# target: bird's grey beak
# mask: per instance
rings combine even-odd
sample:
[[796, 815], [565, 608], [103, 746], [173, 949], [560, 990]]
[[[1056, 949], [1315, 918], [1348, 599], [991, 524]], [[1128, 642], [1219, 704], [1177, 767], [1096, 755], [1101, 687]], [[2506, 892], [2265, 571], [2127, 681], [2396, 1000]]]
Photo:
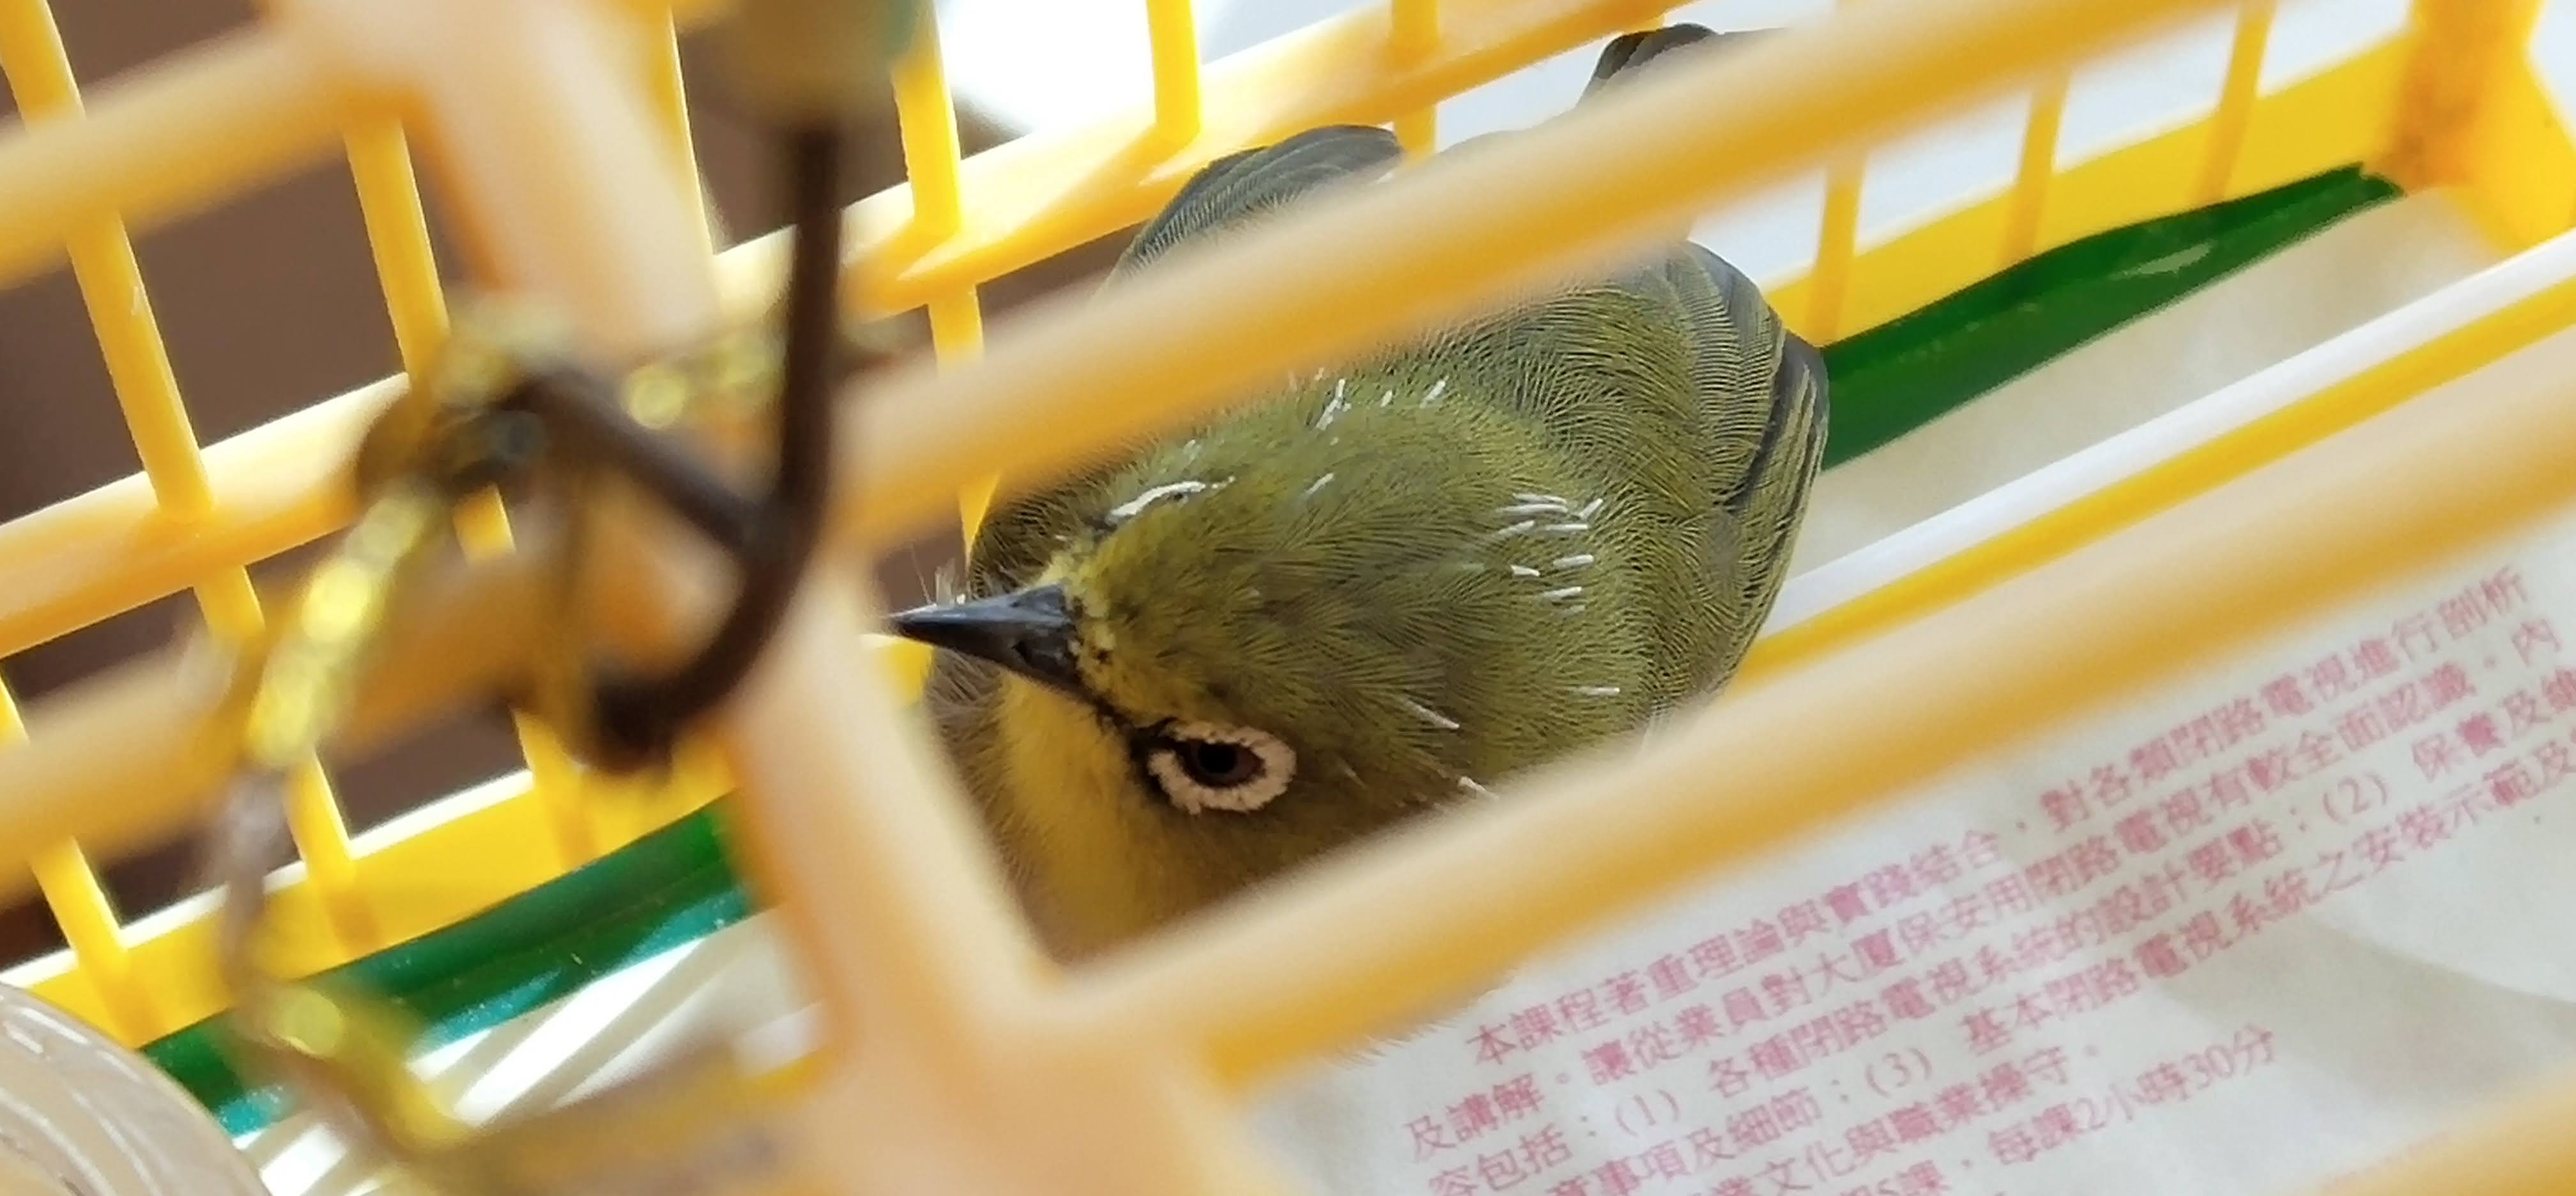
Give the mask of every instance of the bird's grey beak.
[[1085, 694], [1074, 661], [1075, 627], [1062, 586], [1049, 584], [964, 603], [926, 605], [892, 615], [893, 631], [904, 637], [986, 661], [1030, 679], [1078, 696]]

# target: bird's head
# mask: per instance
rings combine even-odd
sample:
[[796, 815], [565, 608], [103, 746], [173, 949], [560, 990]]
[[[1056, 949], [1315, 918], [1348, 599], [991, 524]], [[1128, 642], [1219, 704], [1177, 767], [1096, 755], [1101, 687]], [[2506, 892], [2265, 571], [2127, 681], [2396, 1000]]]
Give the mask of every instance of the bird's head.
[[942, 670], [980, 695], [967, 768], [1002, 847], [1059, 950], [1076, 956], [1126, 938], [1398, 821], [1465, 799], [1590, 732], [1631, 725], [1639, 716], [1637, 629], [1619, 626], [1623, 577], [1593, 529], [1610, 512], [1523, 429], [1485, 407], [1443, 401], [1443, 382], [1360, 381], [1324, 380], [1311, 401], [1267, 404], [1161, 448], [1060, 501], [1044, 551], [981, 595], [896, 615], [897, 632], [947, 651]]

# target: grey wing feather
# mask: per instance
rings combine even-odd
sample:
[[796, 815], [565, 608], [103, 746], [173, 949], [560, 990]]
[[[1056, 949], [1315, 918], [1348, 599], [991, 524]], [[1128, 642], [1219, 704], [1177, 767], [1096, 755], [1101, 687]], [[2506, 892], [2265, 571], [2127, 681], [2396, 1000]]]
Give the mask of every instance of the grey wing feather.
[[1653, 59], [1673, 50], [1716, 40], [1720, 36], [1704, 26], [1682, 23], [1645, 31], [1627, 33], [1615, 38], [1604, 48], [1583, 94], [1587, 98], [1598, 93], [1616, 79], [1629, 75]]
[[[1705, 247], [1685, 241], [1662, 263], [1661, 278], [1634, 281], [1680, 305], [1692, 345], [1694, 386], [1713, 439], [1721, 508], [1744, 522], [1743, 554], [1763, 562], [1782, 555], [1821, 455], [1828, 401], [1824, 365], [1815, 349], [1787, 330], [1755, 282]], [[1586, 98], [1677, 51], [1737, 46], [1770, 30], [1718, 33], [1697, 24], [1679, 23], [1615, 38], [1599, 56]], [[1768, 395], [1769, 402], [1744, 402], [1750, 395]]]
[[1139, 233], [1114, 269], [1118, 273], [1130, 272], [1189, 239], [1242, 222], [1329, 185], [1378, 178], [1401, 159], [1402, 151], [1390, 131], [1368, 126], [1326, 126], [1298, 134], [1273, 145], [1240, 152], [1215, 160], [1193, 177]]
[[[1742, 462], [1739, 484], [1720, 490], [1720, 503], [1739, 510], [1756, 495], [1773, 459], [1785, 451], [1796, 457], [1795, 439], [1804, 435], [1821, 440], [1829, 398], [1822, 359], [1815, 349], [1787, 329], [1754, 282], [1705, 247], [1687, 243], [1666, 264], [1666, 276], [1682, 303], [1696, 351], [1695, 379], [1703, 395], [1718, 400], [1708, 411], [1721, 443], [1720, 456]], [[1768, 393], [1768, 404], [1744, 403], [1735, 396]]]
[[1752, 281], [1706, 249], [1692, 244], [1669, 260], [1664, 274], [1679, 298], [1692, 331], [1694, 385], [1716, 468], [1716, 503], [1734, 533], [1719, 542], [1735, 559], [1711, 562], [1735, 586], [1724, 635], [1730, 660], [1748, 646], [1776, 597], [1823, 453], [1829, 416], [1829, 389], [1825, 365], [1819, 351], [1786, 328]]
[[1775, 31], [1766, 29], [1717, 32], [1697, 24], [1679, 23], [1649, 31], [1633, 32], [1613, 39], [1596, 61], [1595, 71], [1583, 94], [1588, 99], [1616, 81], [1627, 78], [1667, 53], [1699, 46], [1734, 48]]

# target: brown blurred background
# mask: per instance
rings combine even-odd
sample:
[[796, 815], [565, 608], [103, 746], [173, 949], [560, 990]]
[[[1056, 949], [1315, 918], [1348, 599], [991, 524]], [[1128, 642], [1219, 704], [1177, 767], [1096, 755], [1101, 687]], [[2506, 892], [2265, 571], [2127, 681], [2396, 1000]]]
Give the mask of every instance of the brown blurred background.
[[[140, 234], [136, 242], [151, 300], [200, 443], [215, 442], [317, 400], [394, 372], [399, 366], [347, 167], [336, 159], [237, 202]], [[0, 519], [11, 518], [133, 473], [139, 468], [68, 267], [0, 292]], [[378, 758], [334, 771], [336, 790], [354, 831], [516, 765], [516, 750], [502, 722], [485, 718], [441, 728]], [[74, 69], [88, 87], [252, 19], [250, 0], [79, 0], [54, 6]], [[739, 237], [773, 227], [762, 147], [724, 102], [717, 49], [700, 33], [684, 42], [697, 149], [722, 225]], [[0, 672], [23, 705], [118, 662], [157, 650], [197, 619], [194, 600], [182, 594], [0, 661]], [[170, 903], [191, 879], [193, 848], [187, 838], [108, 864], [108, 885], [128, 919]], [[982, 292], [988, 317], [1105, 269], [1123, 238], [1114, 236], [995, 282]], [[921, 594], [934, 570], [956, 555], [952, 529], [888, 557], [878, 570], [891, 602]], [[0, 963], [59, 947], [59, 935], [39, 902], [0, 912]], [[900, 163], [889, 142], [850, 169], [844, 191], [853, 200], [901, 180]], [[960, 112], [961, 137], [969, 154], [1008, 138], [1010, 132], [970, 112]], [[440, 230], [439, 196], [428, 195], [443, 274], [457, 280], [457, 255]], [[253, 569], [265, 586], [309, 557], [309, 553]]]

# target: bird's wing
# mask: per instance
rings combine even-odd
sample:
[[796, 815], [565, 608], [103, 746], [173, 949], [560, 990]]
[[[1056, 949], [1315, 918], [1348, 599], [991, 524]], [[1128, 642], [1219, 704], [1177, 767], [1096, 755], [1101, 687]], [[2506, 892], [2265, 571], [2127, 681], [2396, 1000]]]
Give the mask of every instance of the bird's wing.
[[1751, 281], [1715, 255], [1694, 245], [1669, 260], [1666, 267], [1693, 331], [1695, 388], [1719, 468], [1715, 498], [1733, 524], [1734, 562], [1731, 584], [1738, 602], [1722, 630], [1730, 658], [1749, 646], [1785, 578], [1791, 547], [1822, 459], [1829, 414], [1828, 376], [1819, 351], [1785, 327]]
[[[1628, 276], [1618, 287], [1678, 316], [1689, 351], [1690, 384], [1702, 437], [1698, 443], [1723, 525], [1712, 541], [1712, 569], [1718, 585], [1718, 680], [1729, 674], [1769, 614], [1782, 582], [1825, 443], [1830, 402], [1826, 371], [1818, 351], [1787, 328], [1755, 283], [1730, 264], [1700, 245], [1683, 240], [1656, 265]], [[1616, 38], [1599, 57], [1586, 100], [1674, 51], [1735, 46], [1769, 31], [1719, 34], [1697, 25], [1680, 24]]]
[[[1683, 242], [1655, 269], [1622, 289], [1639, 290], [1677, 308], [1694, 350], [1693, 379], [1722, 469], [1717, 494], [1721, 507], [1745, 522], [1745, 555], [1762, 559], [1782, 555], [1821, 451], [1827, 407], [1826, 371], [1815, 349], [1787, 330], [1756, 284], [1722, 258], [1696, 243]], [[1704, 46], [1710, 52], [1738, 46], [1768, 30], [1720, 33], [1686, 22], [1620, 36], [1604, 48], [1584, 96], [1587, 100], [1672, 53]]]
[[1377, 127], [1337, 125], [1309, 130], [1269, 146], [1243, 151], [1215, 160], [1192, 177], [1157, 216], [1147, 223], [1118, 262], [1114, 274], [1128, 273], [1193, 237], [1232, 226], [1335, 183], [1367, 181], [1381, 176], [1401, 159], [1402, 152], [1391, 132]]
[[[1718, 462], [1725, 463], [1715, 495], [1723, 508], [1740, 515], [1754, 514], [1773, 482], [1796, 482], [1786, 490], [1790, 498], [1802, 494], [1819, 452], [1829, 406], [1826, 372], [1819, 352], [1787, 328], [1755, 284], [1719, 256], [1696, 244], [1683, 245], [1661, 263], [1661, 285], [1650, 289], [1677, 311], [1693, 350], [1693, 389], [1698, 393]], [[1776, 472], [1784, 467], [1794, 471], [1786, 478]]]

